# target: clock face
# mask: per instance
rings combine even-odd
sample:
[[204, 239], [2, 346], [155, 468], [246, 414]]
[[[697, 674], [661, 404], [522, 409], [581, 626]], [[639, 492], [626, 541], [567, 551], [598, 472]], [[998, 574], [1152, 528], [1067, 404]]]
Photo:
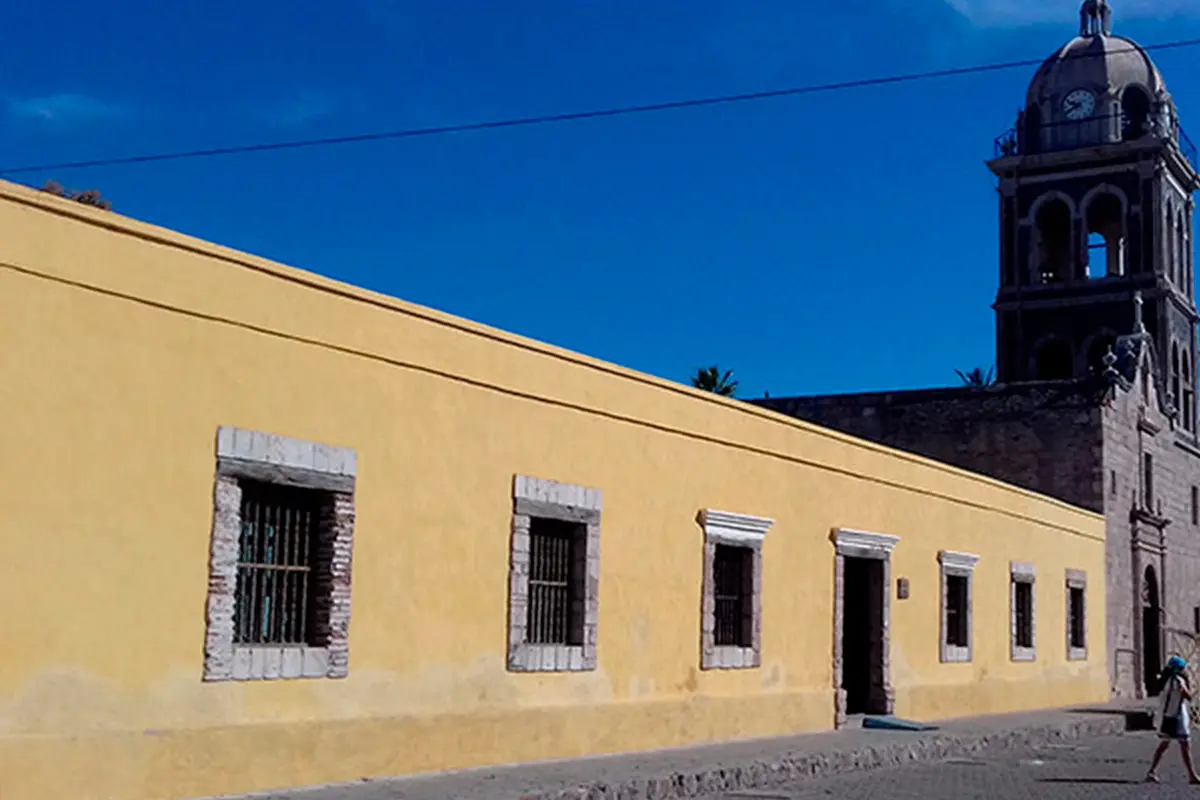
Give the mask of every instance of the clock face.
[[1090, 116], [1095, 108], [1095, 99], [1092, 93], [1085, 89], [1078, 89], [1069, 93], [1063, 100], [1063, 110], [1066, 117], [1071, 120], [1081, 120]]

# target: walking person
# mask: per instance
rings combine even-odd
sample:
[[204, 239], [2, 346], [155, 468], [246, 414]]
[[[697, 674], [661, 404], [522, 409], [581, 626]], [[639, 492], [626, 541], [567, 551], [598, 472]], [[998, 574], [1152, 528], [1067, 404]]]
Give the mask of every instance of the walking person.
[[1191, 784], [1200, 784], [1200, 777], [1194, 767], [1190, 750], [1190, 719], [1189, 702], [1192, 696], [1185, 671], [1187, 664], [1180, 656], [1172, 656], [1163, 670], [1165, 681], [1163, 685], [1159, 727], [1160, 742], [1153, 755], [1152, 762], [1146, 777], [1147, 782], [1159, 783], [1157, 769], [1172, 740], [1178, 742], [1182, 756]]

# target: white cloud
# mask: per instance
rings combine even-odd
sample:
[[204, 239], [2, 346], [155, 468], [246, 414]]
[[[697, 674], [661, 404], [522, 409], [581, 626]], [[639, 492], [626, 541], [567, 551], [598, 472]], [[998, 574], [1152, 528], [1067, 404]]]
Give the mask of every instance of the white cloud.
[[116, 118], [124, 115], [127, 111], [124, 107], [86, 95], [74, 93], [60, 93], [27, 98], [9, 98], [7, 105], [8, 113], [12, 118], [55, 124], [77, 124]]
[[[944, 0], [952, 7], [975, 25], [990, 27], [1008, 27], [1044, 23], [1075, 23], [1081, 4], [1080, 0]], [[1163, 19], [1183, 15], [1195, 16], [1200, 15], [1200, 4], [1195, 0], [1113, 0], [1114, 17], [1117, 24], [1122, 19]]]

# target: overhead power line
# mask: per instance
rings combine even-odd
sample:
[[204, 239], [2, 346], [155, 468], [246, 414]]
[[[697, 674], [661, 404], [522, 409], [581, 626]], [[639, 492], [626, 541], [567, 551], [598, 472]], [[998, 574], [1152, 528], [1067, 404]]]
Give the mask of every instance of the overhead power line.
[[[422, 128], [415, 128], [331, 137], [303, 139], [98, 159], [41, 164], [0, 169], [0, 176], [43, 171], [123, 165], [212, 157], [228, 155], [410, 138], [558, 123], [754, 101], [934, 79], [1039, 66], [1046, 60], [1038, 58], [921, 72], [737, 94], [688, 99], [648, 104]], [[1200, 39], [1190, 39], [1145, 46], [1125, 48], [1124, 52], [1178, 49], [1200, 45]], [[1081, 54], [1072, 58], [1104, 57], [1123, 50]]]

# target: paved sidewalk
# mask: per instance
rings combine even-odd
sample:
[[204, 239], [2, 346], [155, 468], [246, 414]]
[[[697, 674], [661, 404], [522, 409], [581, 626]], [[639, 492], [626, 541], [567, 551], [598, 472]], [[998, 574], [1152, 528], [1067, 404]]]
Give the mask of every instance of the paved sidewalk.
[[820, 778], [803, 778], [766, 790], [729, 791], [712, 800], [1042, 800], [1197, 800], [1197, 787], [1189, 786], [1178, 748], [1172, 748], [1160, 768], [1161, 785], [1147, 786], [1143, 780], [1158, 739], [1153, 731], [1145, 731], [1020, 749], [986, 751], [977, 755]]
[[759, 790], [791, 784], [805, 776], [822, 777], [863, 770], [1033, 747], [1048, 744], [1115, 735], [1126, 730], [1133, 705], [1110, 705], [954, 720], [942, 723], [936, 732], [895, 732], [848, 728], [840, 731], [565, 761], [545, 762], [403, 778], [371, 780], [351, 784], [271, 792], [242, 797], [279, 800], [657, 800], [712, 797], [739, 790]]

